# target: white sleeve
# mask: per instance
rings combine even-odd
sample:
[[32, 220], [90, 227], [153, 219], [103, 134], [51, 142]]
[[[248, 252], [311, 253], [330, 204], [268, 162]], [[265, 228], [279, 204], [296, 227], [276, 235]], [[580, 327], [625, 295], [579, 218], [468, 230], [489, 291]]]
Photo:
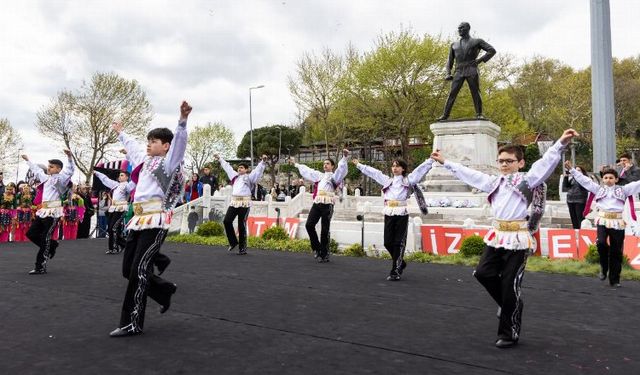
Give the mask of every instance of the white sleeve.
[[180, 164], [183, 161], [186, 149], [187, 141], [188, 136], [186, 126], [188, 121], [184, 120], [180, 121], [175, 131], [173, 140], [172, 140], [170, 148], [165, 157], [165, 171], [168, 175], [175, 170]]
[[59, 175], [61, 176], [60, 184], [65, 185], [71, 180], [75, 171], [75, 165], [72, 157], [68, 157], [67, 163]]
[[94, 171], [95, 176], [109, 189], [113, 189], [119, 185], [119, 183], [107, 177], [107, 176], [100, 172], [96, 171]]
[[219, 161], [223, 170], [227, 173], [229, 180], [231, 180], [238, 175], [238, 174], [227, 161], [221, 157], [220, 156]]
[[343, 157], [339, 162], [337, 167], [334, 173], [333, 178], [336, 183], [340, 183], [346, 176], [348, 172], [348, 159], [347, 157]]
[[132, 163], [134, 168], [143, 162], [146, 156], [146, 152], [142, 146], [134, 139], [128, 135], [124, 132], [120, 132], [118, 138], [123, 145], [127, 153], [127, 157]]
[[584, 175], [583, 173], [579, 172], [574, 168], [569, 171], [574, 179], [574, 181], [578, 183], [587, 190], [595, 194], [600, 189], [600, 185], [596, 183], [590, 178]]
[[357, 163], [357, 167], [362, 173], [376, 181], [379, 185], [385, 186], [391, 183], [392, 179], [384, 174], [380, 171], [370, 166], [365, 165], [361, 163]]
[[561, 158], [562, 150], [564, 149], [564, 145], [559, 141], [558, 141], [546, 151], [542, 158], [533, 163], [530, 169], [526, 174], [529, 187], [533, 188], [541, 184], [548, 179], [548, 178], [553, 172]]
[[316, 170], [312, 169], [307, 166], [303, 164], [295, 163], [295, 167], [299, 170], [301, 176], [305, 179], [314, 183], [319, 181], [322, 179], [323, 175], [322, 173]]
[[469, 185], [475, 188], [488, 193], [491, 192], [492, 184], [499, 177], [489, 175], [472, 169], [455, 162], [445, 160], [444, 167], [452, 173], [457, 178]]
[[623, 190], [627, 196], [634, 195], [640, 193], [640, 180], [639, 180], [627, 184], [623, 186], [622, 185]]
[[425, 174], [429, 172], [432, 167], [434, 160], [430, 158], [426, 160], [412, 171], [407, 177], [410, 185], [416, 184], [421, 181]]
[[250, 181], [254, 184], [258, 183], [257, 182], [262, 176], [266, 167], [266, 163], [264, 161], [260, 161], [256, 167], [255, 169], [250, 172], [249, 177]]
[[30, 161], [27, 161], [30, 170], [34, 175], [40, 182], [41, 183], [43, 183], [48, 180], [50, 176], [44, 172], [42, 168], [36, 164]]

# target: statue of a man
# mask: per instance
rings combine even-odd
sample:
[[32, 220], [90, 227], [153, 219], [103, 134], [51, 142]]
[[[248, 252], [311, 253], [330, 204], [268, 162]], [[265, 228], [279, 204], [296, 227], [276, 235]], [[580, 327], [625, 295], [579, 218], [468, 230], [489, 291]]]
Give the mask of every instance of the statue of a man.
[[[445, 80], [452, 80], [451, 89], [444, 110], [443, 114], [437, 121], [442, 121], [448, 119], [457, 95], [466, 79], [473, 99], [477, 119], [484, 119], [482, 108], [482, 102], [480, 94], [479, 79], [478, 71], [477, 67], [479, 63], [488, 61], [495, 55], [496, 51], [493, 47], [482, 39], [476, 38], [471, 38], [469, 34], [470, 28], [470, 24], [466, 22], [462, 22], [458, 27], [458, 32], [461, 38], [460, 40], [451, 44], [447, 65], [447, 76]], [[455, 75], [450, 74], [455, 60]], [[484, 55], [478, 58], [481, 49], [485, 51]]]

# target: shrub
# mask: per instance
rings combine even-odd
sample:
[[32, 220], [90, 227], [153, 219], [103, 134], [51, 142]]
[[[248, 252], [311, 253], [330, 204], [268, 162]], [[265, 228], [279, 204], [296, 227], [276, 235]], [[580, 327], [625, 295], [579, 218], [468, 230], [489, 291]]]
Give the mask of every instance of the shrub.
[[364, 249], [360, 243], [354, 243], [346, 248], [343, 253], [343, 254], [347, 256], [362, 257], [366, 256]]
[[339, 246], [337, 242], [333, 239], [330, 239], [329, 247], [330, 253], [334, 253], [334, 254], [339, 252], [338, 250]]
[[470, 257], [482, 254], [486, 245], [485, 244], [482, 237], [476, 235], [472, 235], [472, 236], [465, 238], [462, 242], [460, 250], [460, 254], [465, 257]]
[[198, 226], [196, 233], [197, 235], [207, 237], [220, 236], [224, 235], [224, 227], [219, 222], [211, 221], [207, 221]]
[[594, 244], [588, 245], [588, 249], [587, 253], [584, 258], [587, 263], [594, 264], [599, 264], [599, 254], [597, 251], [597, 246]]
[[272, 226], [274, 227], [267, 228], [260, 237], [266, 240], [288, 240], [289, 236], [287, 232], [282, 227], [278, 226]]

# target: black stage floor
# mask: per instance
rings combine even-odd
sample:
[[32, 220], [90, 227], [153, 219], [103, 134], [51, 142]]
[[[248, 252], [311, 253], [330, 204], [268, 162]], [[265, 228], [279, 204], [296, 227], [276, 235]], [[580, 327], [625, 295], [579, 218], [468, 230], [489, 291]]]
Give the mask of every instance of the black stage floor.
[[385, 282], [390, 261], [333, 256], [331, 264], [317, 264], [309, 254], [250, 250], [249, 256], [237, 256], [221, 248], [166, 243], [162, 250], [174, 260], [163, 276], [179, 285], [170, 311], [160, 316], [157, 305], [149, 299], [143, 336], [112, 339], [107, 334], [117, 326], [126, 284], [120, 273], [121, 255], [105, 255], [106, 240], [80, 240], [62, 243], [45, 276], [29, 276], [37, 250], [30, 244], [0, 244], [0, 327], [0, 374], [423, 374], [640, 374], [639, 334], [635, 323], [640, 311], [640, 283], [626, 281], [621, 289], [611, 290], [595, 278], [526, 273], [524, 286], [525, 308], [521, 343], [514, 349], [498, 349], [493, 346], [497, 329], [496, 306], [466, 267], [410, 263], [401, 282]]

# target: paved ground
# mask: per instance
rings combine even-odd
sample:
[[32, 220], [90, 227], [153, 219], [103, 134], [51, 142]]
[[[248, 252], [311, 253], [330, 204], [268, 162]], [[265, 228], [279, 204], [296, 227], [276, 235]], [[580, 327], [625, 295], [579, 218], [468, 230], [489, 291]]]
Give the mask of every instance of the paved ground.
[[35, 258], [35, 248], [28, 244], [0, 244], [0, 374], [352, 374], [640, 374], [639, 335], [634, 323], [639, 311], [640, 283], [626, 282], [620, 290], [612, 290], [593, 278], [528, 273], [525, 278], [525, 311], [521, 343], [516, 349], [502, 350], [493, 347], [497, 328], [496, 307], [466, 267], [420, 264], [410, 264], [401, 283], [385, 282], [388, 261], [334, 256], [329, 264], [316, 264], [309, 254], [255, 251], [242, 258], [220, 248], [166, 243], [163, 249], [174, 261], [164, 275], [179, 286], [170, 312], [158, 315], [156, 303], [149, 301], [144, 335], [117, 339], [107, 337], [117, 325], [126, 283], [120, 275], [121, 255], [104, 255], [105, 240], [82, 240], [63, 243], [45, 276], [27, 276]]

